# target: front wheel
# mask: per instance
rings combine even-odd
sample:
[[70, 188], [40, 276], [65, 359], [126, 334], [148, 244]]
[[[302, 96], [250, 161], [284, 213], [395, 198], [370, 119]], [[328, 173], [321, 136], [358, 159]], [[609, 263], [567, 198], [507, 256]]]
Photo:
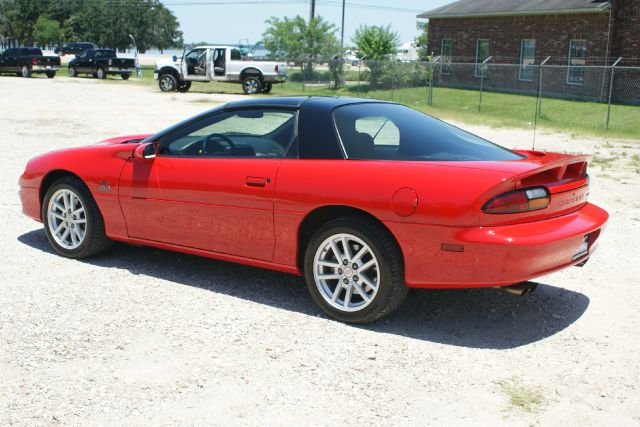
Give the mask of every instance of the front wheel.
[[408, 289], [404, 284], [403, 261], [398, 245], [386, 229], [380, 225], [364, 218], [344, 218], [329, 222], [315, 233], [306, 249], [304, 270], [307, 286], [315, 303], [330, 316], [341, 321], [353, 323], [365, 323], [374, 321], [390, 313], [400, 305], [408, 293]]
[[245, 94], [250, 95], [256, 94], [262, 92], [262, 85], [259, 78], [253, 76], [249, 76], [243, 80], [243, 90]]
[[96, 75], [97, 78], [100, 79], [106, 79], [107, 75], [106, 70], [103, 68], [98, 68]]
[[32, 70], [27, 65], [23, 65], [21, 69], [21, 76], [25, 78], [30, 78], [32, 74]]
[[94, 256], [105, 251], [109, 247], [111, 242], [106, 236], [103, 218], [93, 197], [84, 183], [77, 178], [71, 177], [63, 177], [53, 183], [46, 193], [42, 205], [42, 218], [47, 238], [55, 251], [64, 256], [72, 258], [84, 258]]
[[121, 76], [123, 80], [128, 80], [130, 78], [131, 74], [129, 73], [122, 73]]
[[159, 87], [162, 92], [168, 92], [175, 91], [177, 86], [177, 81], [175, 77], [173, 75], [169, 74], [165, 74], [161, 75], [158, 81]]
[[177, 87], [178, 92], [182, 93], [186, 93], [190, 89], [192, 82], [190, 81], [183, 81], [178, 84], [178, 89]]
[[55, 71], [47, 71], [46, 74], [47, 78], [51, 79], [55, 77], [56, 73]]

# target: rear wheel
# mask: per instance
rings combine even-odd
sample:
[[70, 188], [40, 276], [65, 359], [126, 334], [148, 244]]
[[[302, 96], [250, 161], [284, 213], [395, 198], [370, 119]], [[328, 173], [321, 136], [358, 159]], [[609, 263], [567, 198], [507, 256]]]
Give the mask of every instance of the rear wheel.
[[30, 67], [26, 65], [23, 65], [21, 69], [21, 76], [25, 78], [30, 78], [32, 74], [32, 71]]
[[106, 236], [103, 218], [93, 197], [84, 183], [75, 177], [63, 177], [53, 183], [46, 193], [42, 205], [42, 218], [47, 238], [55, 251], [64, 256], [72, 258], [82, 258], [94, 256], [105, 251], [110, 246], [111, 242]]
[[259, 78], [254, 76], [248, 76], [243, 81], [243, 89], [244, 93], [250, 95], [260, 93], [262, 90], [262, 85]]
[[182, 93], [186, 93], [190, 88], [192, 83], [190, 82], [192, 81], [183, 81], [178, 84], [178, 89], [177, 87], [178, 92]]
[[364, 323], [371, 322], [390, 313], [402, 303], [409, 290], [404, 284], [403, 263], [399, 248], [386, 229], [374, 222], [363, 218], [344, 218], [329, 222], [315, 233], [306, 249], [304, 270], [308, 288], [314, 301], [330, 316], [341, 321], [355, 323]]
[[169, 74], [164, 74], [162, 75], [161, 75], [158, 81], [159, 86], [160, 90], [164, 92], [168, 92], [175, 91], [177, 87], [177, 81], [175, 77], [173, 75]]
[[272, 88], [272, 83], [265, 83], [264, 88], [262, 90], [263, 93], [267, 94], [271, 92]]
[[131, 74], [129, 73], [122, 73], [121, 76], [123, 80], [128, 80], [130, 78]]
[[51, 79], [55, 77], [56, 73], [55, 71], [48, 71], [44, 74], [46, 74], [47, 78]]
[[76, 67], [72, 66], [70, 66], [68, 70], [69, 77], [73, 78], [78, 76], [76, 75], [78, 75]]
[[107, 74], [104, 68], [98, 68], [96, 75], [98, 79], [106, 79], [107, 75]]

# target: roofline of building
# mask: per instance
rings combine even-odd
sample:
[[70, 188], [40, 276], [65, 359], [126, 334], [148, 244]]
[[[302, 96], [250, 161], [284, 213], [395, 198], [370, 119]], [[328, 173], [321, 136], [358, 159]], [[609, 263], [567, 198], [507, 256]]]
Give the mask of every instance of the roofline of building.
[[460, 18], [483, 17], [517, 16], [544, 15], [569, 14], [588, 13], [600, 13], [606, 11], [609, 7], [609, 3], [607, 2], [595, 8], [581, 9], [563, 9], [553, 10], [525, 11], [488, 12], [481, 13], [453, 14], [437, 14], [429, 16], [431, 12], [425, 12], [416, 16], [417, 18], [424, 19], [441, 19]]

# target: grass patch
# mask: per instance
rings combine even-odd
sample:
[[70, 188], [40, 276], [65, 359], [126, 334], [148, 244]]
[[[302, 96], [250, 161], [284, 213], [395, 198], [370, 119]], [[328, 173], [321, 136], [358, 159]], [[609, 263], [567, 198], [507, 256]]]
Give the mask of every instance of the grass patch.
[[501, 388], [501, 390], [508, 398], [511, 406], [522, 410], [529, 413], [536, 413], [540, 411], [545, 402], [541, 388], [539, 387], [532, 388], [523, 384], [515, 378], [510, 378], [512, 379], [498, 382]]
[[[400, 103], [439, 118], [494, 127], [515, 127], [531, 129], [535, 120], [536, 106], [536, 97], [532, 96], [487, 92], [483, 93], [482, 110], [478, 112], [479, 92], [474, 90], [443, 88], [433, 88], [433, 106], [427, 106], [427, 89], [423, 87], [369, 90], [367, 83], [354, 81], [348, 78], [355, 78], [351, 72], [347, 79], [347, 86], [334, 91], [327, 78], [321, 83], [305, 84], [303, 82], [290, 80], [283, 84], [274, 85], [270, 96], [320, 95], [325, 96], [351, 96], [392, 101]], [[607, 105], [593, 102], [573, 101], [543, 98], [542, 103], [542, 114], [537, 121], [537, 127], [567, 132], [577, 135], [589, 135], [624, 138], [640, 139], [640, 106], [612, 105], [610, 128], [605, 130]], [[241, 85], [236, 83], [213, 82], [207, 83], [193, 82], [190, 92], [209, 94], [243, 94]], [[157, 88], [157, 82], [153, 78], [153, 66], [142, 66], [143, 77], [132, 75], [131, 83]], [[66, 75], [68, 70], [64, 66], [59, 75]], [[106, 81], [117, 84], [119, 77]]]

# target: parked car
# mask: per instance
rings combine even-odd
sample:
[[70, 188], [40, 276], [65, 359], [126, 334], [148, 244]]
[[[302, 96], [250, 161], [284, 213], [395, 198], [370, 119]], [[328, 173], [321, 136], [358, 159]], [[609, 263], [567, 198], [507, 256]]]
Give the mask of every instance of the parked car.
[[131, 76], [132, 70], [135, 66], [135, 60], [130, 58], [118, 58], [114, 49], [88, 49], [82, 52], [69, 62], [68, 67], [69, 77], [76, 77], [81, 73], [91, 74], [96, 78], [104, 79], [109, 75], [120, 75], [125, 81]]
[[22, 47], [20, 48], [9, 48], [0, 54], [0, 73], [14, 73], [18, 76], [28, 78], [34, 73], [45, 73], [48, 78], [54, 78], [57, 72], [60, 68], [60, 58], [57, 56], [44, 56], [40, 48]]
[[97, 49], [98, 47], [96, 44], [88, 42], [75, 42], [73, 43], [69, 43], [61, 47], [56, 48], [54, 51], [55, 53], [63, 56], [69, 54], [77, 55], [83, 51], [89, 49]]
[[188, 91], [193, 81], [209, 82], [214, 81], [221, 81], [242, 83], [245, 94], [267, 93], [271, 91], [273, 83], [285, 82], [286, 76], [286, 63], [259, 61], [242, 60], [240, 49], [231, 47], [217, 46], [199, 46], [184, 54], [182, 58], [162, 59], [156, 62], [154, 72], [154, 77], [159, 83], [159, 88], [165, 92], [177, 91], [182, 92]]
[[583, 265], [593, 253], [609, 214], [587, 201], [590, 185], [586, 171], [590, 156], [506, 149], [405, 106], [371, 100], [330, 97], [297, 97], [248, 100], [223, 105], [153, 135], [140, 135], [112, 138], [94, 146], [54, 151], [30, 160], [20, 179], [20, 195], [24, 214], [43, 223], [46, 235], [55, 252], [74, 259], [102, 254], [113, 240], [156, 247], [302, 275], [315, 302], [332, 317], [347, 322], [370, 322], [391, 312], [404, 300], [410, 287], [439, 288], [500, 287], [520, 292], [534, 289], [526, 280], [575, 265]]

